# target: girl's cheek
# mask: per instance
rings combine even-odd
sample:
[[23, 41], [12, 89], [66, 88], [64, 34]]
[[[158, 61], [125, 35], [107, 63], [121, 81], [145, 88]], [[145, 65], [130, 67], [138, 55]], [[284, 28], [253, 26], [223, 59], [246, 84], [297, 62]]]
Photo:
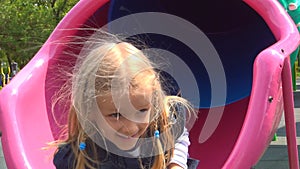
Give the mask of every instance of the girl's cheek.
[[110, 125], [106, 127], [108, 127], [111, 128], [116, 131], [117, 131], [122, 127], [121, 123], [122, 124], [120, 121], [110, 118], [106, 118], [106, 122], [108, 122], [103, 125]]
[[149, 123], [145, 123], [141, 124], [141, 127], [140, 128], [145, 131], [148, 127], [149, 125]]

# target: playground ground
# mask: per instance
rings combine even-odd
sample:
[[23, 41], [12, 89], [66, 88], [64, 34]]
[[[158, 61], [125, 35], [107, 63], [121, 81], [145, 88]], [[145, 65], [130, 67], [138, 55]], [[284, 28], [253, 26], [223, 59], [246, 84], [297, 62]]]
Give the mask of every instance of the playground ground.
[[[272, 141], [268, 148], [261, 159], [258, 163], [254, 168], [255, 169], [289, 169], [287, 146], [285, 128], [284, 116], [279, 125], [277, 132], [277, 141]], [[300, 152], [299, 150], [300, 140], [300, 102], [298, 102], [299, 104], [299, 108], [295, 108], [296, 125], [297, 129], [297, 138], [298, 152]]]
[[[285, 130], [285, 126], [284, 117], [282, 117], [282, 118], [277, 131], [277, 141], [272, 141], [268, 148], [256, 166], [254, 166], [254, 169], [289, 169], [288, 158], [287, 146]], [[299, 91], [294, 93], [295, 107], [295, 116], [296, 120], [297, 134], [298, 152], [299, 152], [300, 138], [300, 89]], [[1, 144], [0, 145], [0, 169], [7, 169], [5, 162], [4, 157], [2, 150], [2, 144]], [[300, 85], [300, 81], [299, 79], [299, 83]], [[1, 140], [0, 138], [0, 144]]]

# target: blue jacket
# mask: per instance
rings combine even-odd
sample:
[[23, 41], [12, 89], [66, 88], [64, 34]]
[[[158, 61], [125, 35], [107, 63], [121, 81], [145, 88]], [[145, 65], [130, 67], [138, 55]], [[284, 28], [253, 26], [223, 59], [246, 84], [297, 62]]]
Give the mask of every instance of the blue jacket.
[[[141, 160], [144, 169], [150, 169], [152, 165], [154, 158], [155, 157], [142, 158], [140, 159], [136, 158], [122, 157], [115, 154], [109, 153], [108, 153], [104, 150], [98, 146], [97, 147], [97, 151], [98, 159], [100, 159], [100, 163], [99, 165], [95, 164], [93, 166], [98, 169], [141, 169], [140, 164], [140, 160]], [[60, 147], [59, 148], [57, 153], [55, 154], [53, 162], [56, 167], [56, 169], [71, 169], [75, 168], [73, 167], [75, 159], [73, 151], [70, 144], [67, 144]], [[196, 169], [198, 165], [198, 160], [190, 159], [188, 159], [188, 169]], [[88, 154], [92, 152], [91, 151], [87, 146], [86, 150]]]

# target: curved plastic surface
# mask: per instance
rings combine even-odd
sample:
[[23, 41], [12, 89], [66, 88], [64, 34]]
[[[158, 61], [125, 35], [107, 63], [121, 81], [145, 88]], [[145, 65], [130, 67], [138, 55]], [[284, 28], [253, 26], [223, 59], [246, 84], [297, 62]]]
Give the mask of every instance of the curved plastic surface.
[[[125, 0], [111, 0], [109, 21], [113, 21], [122, 17], [137, 13], [146, 12], [161, 12], [173, 14], [183, 18], [191, 22], [204, 32], [219, 54], [225, 72], [227, 87], [226, 96], [226, 100], [225, 104], [230, 104], [247, 97], [250, 95], [252, 84], [253, 64], [254, 60], [258, 53], [275, 42], [274, 37], [262, 19], [250, 8], [244, 2], [235, 0], [227, 1], [210, 1], [202, 2], [200, 7], [194, 1], [184, 4], [179, 1], [144, 0], [145, 1], [132, 0], [129, 2]], [[147, 38], [151, 43], [151, 48], [161, 48], [170, 51], [178, 56], [182, 56], [181, 58], [191, 69], [198, 85], [200, 96], [200, 108], [205, 108], [223, 106], [212, 102], [212, 85], [209, 83], [211, 78], [205, 64], [191, 49], [181, 42], [176, 39], [162, 35], [152, 34], [148, 34]], [[206, 7], [213, 6], [215, 2], [220, 6], [214, 10]], [[138, 20], [136, 18], [137, 26], [141, 27]], [[240, 43], [247, 40], [247, 43]]]
[[[218, 126], [211, 137], [203, 143], [199, 143], [199, 136], [208, 117], [208, 112], [215, 111], [223, 107], [214, 107], [210, 109], [203, 106], [199, 111], [199, 117], [190, 131], [192, 145], [190, 149], [190, 155], [200, 160], [199, 168], [212, 169], [219, 168], [232, 169], [249, 168], [256, 164], [271, 140], [281, 118], [283, 107], [281, 83], [282, 83], [281, 74], [284, 61], [288, 56], [299, 44], [299, 34], [295, 26], [278, 2], [269, 0], [244, 0], [263, 18], [256, 23], [267, 23], [267, 28], [265, 24], [260, 25], [267, 32], [258, 36], [267, 36], [269, 40], [263, 42], [261, 47], [259, 42], [248, 45], [246, 40], [242, 41], [229, 39], [233, 42], [240, 42], [238, 47], [232, 46], [239, 53], [233, 57], [226, 55], [228, 47], [223, 47], [226, 37], [215, 37], [215, 42], [220, 44], [215, 47], [224, 52], [223, 58], [224, 62], [231, 61], [235, 64], [235, 59], [245, 57], [238, 49], [246, 46], [250, 46], [249, 50], [253, 49], [254, 56], [250, 65], [242, 65], [248, 71], [245, 80], [249, 83], [246, 94], [242, 94], [237, 90], [231, 90], [233, 96], [240, 96], [225, 104], [224, 113]], [[53, 150], [41, 150], [47, 143], [57, 138], [60, 128], [54, 120], [51, 111], [51, 98], [55, 92], [64, 81], [55, 79], [58, 65], [70, 66], [74, 60], [62, 54], [66, 48], [60, 44], [53, 43], [59, 41], [69, 41], [65, 37], [77, 34], [76, 29], [71, 29], [84, 26], [100, 27], [113, 17], [111, 8], [109, 11], [109, 2], [104, 0], [97, 1], [81, 0], [68, 14], [61, 22], [44, 45], [36, 55], [0, 93], [0, 128], [2, 135], [3, 150], [8, 168], [31, 168], [35, 169], [42, 168], [54, 168], [51, 157]], [[246, 27], [239, 33], [252, 37], [259, 34], [259, 29], [250, 29]], [[64, 109], [58, 107], [61, 113], [55, 114], [63, 125], [65, 122], [66, 113]], [[236, 85], [243, 82], [243, 76], [237, 76], [238, 81], [229, 82]], [[272, 102], [268, 101], [269, 96], [274, 97]], [[231, 37], [236, 38], [240, 37], [233, 33]], [[229, 74], [234, 70], [227, 69]]]

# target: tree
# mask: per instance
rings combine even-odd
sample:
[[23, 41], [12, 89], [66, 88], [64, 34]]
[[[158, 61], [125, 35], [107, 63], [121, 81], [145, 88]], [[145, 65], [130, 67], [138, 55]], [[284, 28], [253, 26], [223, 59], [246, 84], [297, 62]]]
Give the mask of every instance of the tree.
[[0, 0], [0, 60], [7, 60], [10, 65], [12, 61], [18, 62], [21, 68], [31, 59], [44, 43], [50, 34], [58, 23], [62, 18], [79, 0]]

